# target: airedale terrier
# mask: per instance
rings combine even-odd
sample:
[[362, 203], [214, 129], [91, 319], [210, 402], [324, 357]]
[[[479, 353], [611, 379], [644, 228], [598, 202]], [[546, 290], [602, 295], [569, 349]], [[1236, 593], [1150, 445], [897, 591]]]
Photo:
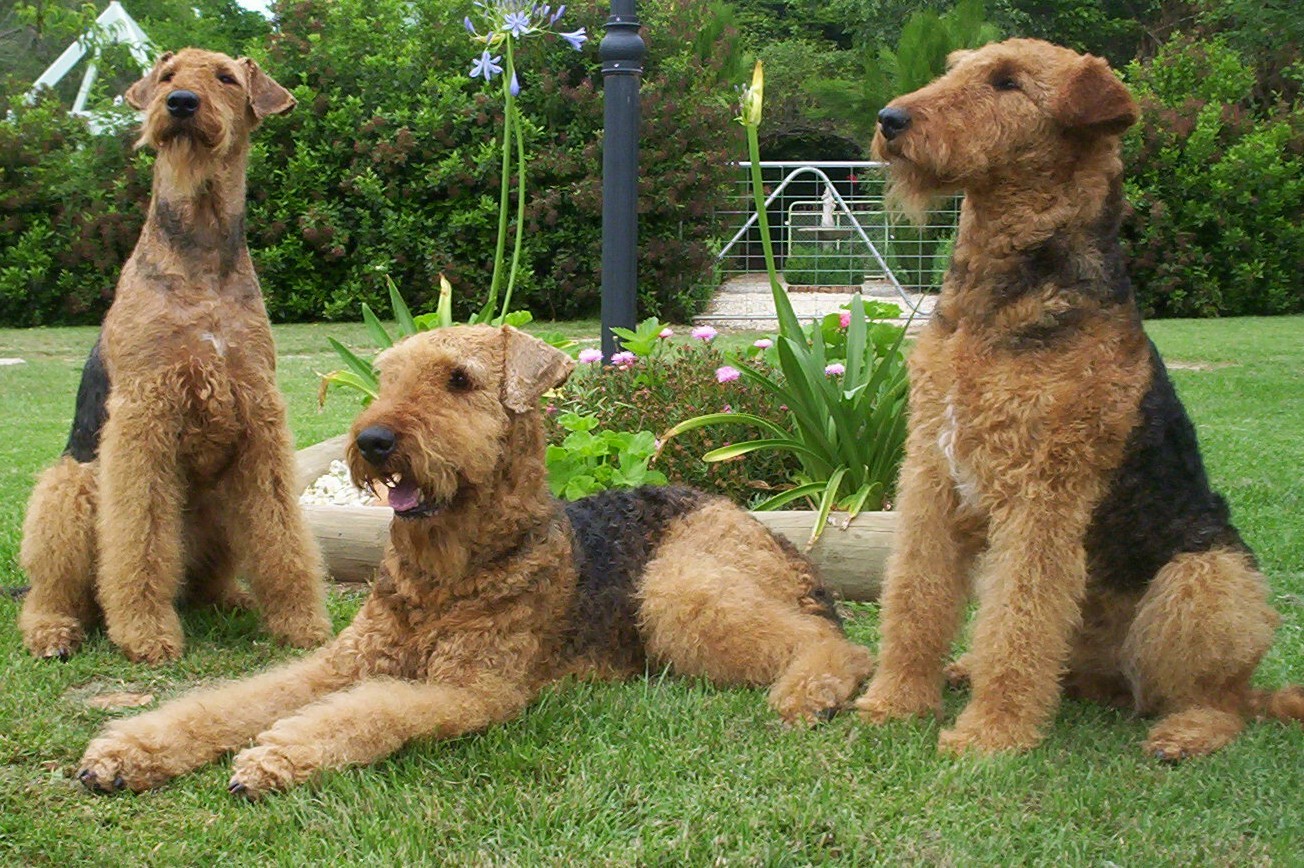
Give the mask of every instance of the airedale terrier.
[[947, 74], [881, 111], [874, 152], [889, 163], [897, 192], [917, 209], [937, 193], [965, 192], [954, 256], [934, 317], [911, 353], [910, 430], [901, 480], [900, 527], [884, 591], [880, 669], [856, 707], [870, 723], [940, 710], [943, 660], [958, 627], [972, 569], [980, 604], [967, 665], [973, 698], [939, 743], [950, 752], [1025, 749], [1039, 744], [1062, 690], [1158, 715], [1144, 749], [1165, 760], [1209, 753], [1235, 738], [1248, 714], [1304, 719], [1304, 690], [1257, 691], [1248, 683], [1279, 622], [1254, 557], [1230, 522], [1226, 502], [1209, 488], [1193, 430], [1156, 350], [1143, 331], [1117, 235], [1124, 205], [1119, 135], [1138, 119], [1135, 102], [1103, 60], [1035, 40], [1017, 39], [951, 55]]
[[19, 558], [32, 583], [18, 622], [26, 644], [34, 655], [65, 657], [76, 649], [101, 610], [109, 637], [132, 659], [156, 664], [180, 656], [184, 638], [174, 602], [183, 589], [192, 600], [230, 605], [248, 602], [235, 576], [243, 571], [270, 632], [293, 645], [312, 646], [329, 638], [321, 561], [296, 502], [291, 441], [275, 376], [275, 349], [258, 282], [245, 242], [245, 175], [250, 133], [264, 117], [289, 111], [296, 101], [250, 59], [188, 49], [163, 55], [149, 73], [127, 91], [126, 100], [145, 115], [140, 142], [158, 150], [148, 216], [136, 248], [125, 265], [98, 341], [85, 367], [73, 429], [62, 460], [41, 475], [28, 506]]
[[306, 658], [246, 681], [193, 694], [140, 717], [114, 722], [88, 746], [79, 776], [91, 789], [148, 789], [250, 742], [235, 758], [229, 789], [252, 797], [300, 783], [319, 770], [375, 762], [416, 738], [451, 738], [517, 716], [548, 683], [568, 675], [625, 678], [659, 666], [724, 684], [770, 686], [769, 702], [785, 722], [809, 722], [828, 716], [847, 702], [872, 670], [872, 655], [843, 636], [833, 602], [804, 557], [728, 501], [685, 488], [646, 488], [601, 494], [564, 506], [550, 496], [545, 477], [541, 394], [565, 381], [574, 364], [564, 353], [509, 327], [453, 327], [412, 337], [380, 355], [381, 395], [355, 422], [348, 460], [355, 481], [389, 485], [388, 501], [396, 514], [379, 578], [354, 622], [329, 646]]

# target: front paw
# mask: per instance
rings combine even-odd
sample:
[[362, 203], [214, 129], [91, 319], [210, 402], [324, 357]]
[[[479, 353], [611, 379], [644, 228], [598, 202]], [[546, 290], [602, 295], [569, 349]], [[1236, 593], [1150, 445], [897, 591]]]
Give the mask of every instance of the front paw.
[[37, 658], [66, 660], [79, 648], [83, 640], [84, 632], [80, 623], [74, 619], [65, 619], [59, 618], [25, 628], [23, 632], [24, 643], [32, 654]]
[[857, 713], [864, 722], [874, 725], [881, 725], [893, 720], [927, 716], [940, 716], [941, 702], [940, 690], [936, 685], [917, 682], [891, 681], [876, 676], [867, 690], [854, 704]]
[[175, 634], [161, 634], [156, 636], [135, 638], [129, 641], [122, 641], [118, 643], [125, 656], [133, 662], [144, 663], [151, 665], [158, 665], [180, 659], [184, 648], [184, 638], [179, 632]]
[[1025, 751], [1037, 746], [1042, 741], [1042, 735], [1037, 727], [1013, 721], [1001, 721], [997, 720], [977, 721], [970, 716], [962, 714], [955, 726], [939, 733], [938, 752], [954, 755], [972, 754], [987, 755]]
[[233, 760], [233, 773], [228, 784], [228, 791], [255, 801], [268, 793], [285, 790], [307, 779], [315, 769], [315, 765], [310, 764], [301, 756], [291, 757], [284, 747], [273, 745], [256, 745], [240, 752]]
[[329, 620], [324, 616], [292, 621], [268, 621], [267, 630], [278, 640], [293, 647], [308, 649], [317, 647], [331, 639], [333, 634]]
[[122, 735], [114, 734], [95, 739], [88, 746], [80, 763], [76, 777], [91, 792], [110, 793], [128, 789], [134, 792], [141, 792], [161, 785], [173, 776], [159, 762], [158, 753], [138, 739]]

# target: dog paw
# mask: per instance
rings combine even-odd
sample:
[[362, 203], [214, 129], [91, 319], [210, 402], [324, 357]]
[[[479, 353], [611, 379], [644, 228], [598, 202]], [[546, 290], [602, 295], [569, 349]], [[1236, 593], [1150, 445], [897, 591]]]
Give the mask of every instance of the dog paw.
[[313, 648], [321, 645], [333, 637], [332, 629], [329, 621], [324, 617], [296, 622], [267, 623], [268, 631], [278, 640], [295, 648]]
[[776, 687], [768, 701], [785, 725], [807, 727], [831, 720], [842, 707], [850, 691], [844, 679], [831, 674], [822, 674], [804, 678], [789, 687]]
[[136, 739], [120, 735], [110, 735], [93, 740], [88, 746], [81, 760], [76, 777], [89, 791], [99, 793], [110, 793], [126, 790], [140, 792], [156, 787], [167, 781], [171, 776], [160, 768], [153, 760], [152, 752]]
[[1244, 721], [1237, 715], [1212, 709], [1196, 709], [1178, 713], [1163, 719], [1152, 728], [1143, 746], [1145, 753], [1163, 762], [1176, 763], [1190, 758], [1207, 755], [1223, 747], [1232, 741], [1241, 730]]
[[133, 662], [144, 663], [151, 665], [158, 665], [180, 659], [184, 648], [184, 640], [180, 633], [173, 635], [159, 635], [147, 638], [138, 638], [131, 641], [119, 643], [124, 655]]
[[990, 755], [1024, 751], [1035, 747], [1042, 739], [1041, 734], [1034, 728], [1019, 726], [1005, 726], [974, 724], [961, 719], [954, 727], [944, 730], [939, 734], [938, 747], [939, 752], [958, 756], [967, 754]]
[[32, 654], [37, 658], [66, 660], [79, 648], [84, 637], [84, 633], [80, 624], [75, 621], [53, 622], [24, 630], [24, 643]]
[[291, 759], [284, 747], [273, 745], [258, 745], [241, 751], [233, 760], [233, 773], [228, 783], [228, 791], [255, 801], [268, 793], [285, 790], [307, 779], [314, 769], [301, 761]]
[[860, 718], [867, 724], [881, 725], [893, 720], [940, 715], [941, 709], [940, 691], [934, 687], [900, 684], [890, 686], [876, 678], [865, 693], [855, 702], [854, 706]]

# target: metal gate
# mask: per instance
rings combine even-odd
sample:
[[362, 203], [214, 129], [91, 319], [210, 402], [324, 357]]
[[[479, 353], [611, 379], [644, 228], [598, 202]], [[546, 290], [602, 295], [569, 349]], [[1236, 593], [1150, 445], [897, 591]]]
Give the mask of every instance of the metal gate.
[[[919, 294], [938, 289], [948, 264], [958, 217], [958, 198], [946, 201], [940, 209], [931, 213], [925, 226], [917, 226], [892, 213], [884, 204], [885, 163], [863, 161], [818, 162], [762, 161], [761, 166], [772, 240], [783, 281], [792, 291], [861, 292], [867, 295], [898, 296], [909, 311], [916, 312]], [[765, 271], [758, 220], [750, 185], [750, 162], [738, 163], [739, 176], [724, 212], [720, 213], [731, 233], [716, 259], [722, 286]]]

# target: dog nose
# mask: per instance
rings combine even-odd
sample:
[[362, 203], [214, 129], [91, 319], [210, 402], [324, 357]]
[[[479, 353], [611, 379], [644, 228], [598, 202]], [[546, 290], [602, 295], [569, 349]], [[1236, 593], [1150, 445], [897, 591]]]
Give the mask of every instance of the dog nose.
[[382, 426], [371, 426], [361, 431], [356, 438], [356, 446], [366, 460], [371, 464], [377, 466], [382, 465], [396, 447], [396, 435], [389, 429]]
[[906, 130], [910, 126], [911, 117], [906, 109], [897, 107], [889, 107], [881, 110], [878, 114], [879, 124], [883, 137], [890, 141]]
[[181, 119], [188, 118], [196, 113], [200, 105], [200, 99], [195, 93], [187, 90], [175, 90], [167, 96], [166, 104], [169, 112], [173, 117]]

